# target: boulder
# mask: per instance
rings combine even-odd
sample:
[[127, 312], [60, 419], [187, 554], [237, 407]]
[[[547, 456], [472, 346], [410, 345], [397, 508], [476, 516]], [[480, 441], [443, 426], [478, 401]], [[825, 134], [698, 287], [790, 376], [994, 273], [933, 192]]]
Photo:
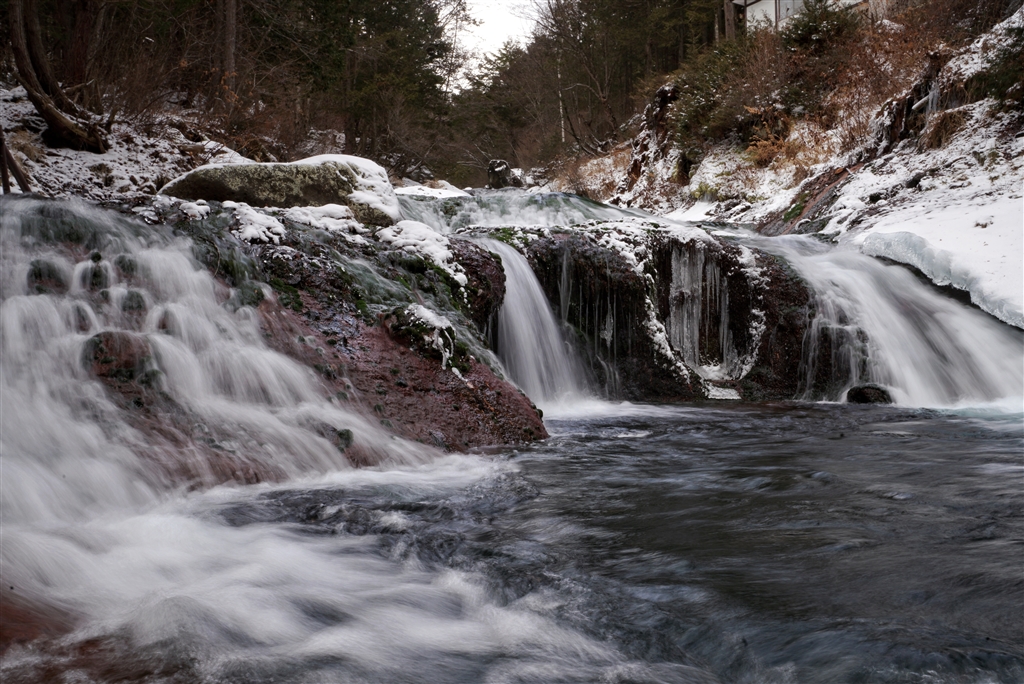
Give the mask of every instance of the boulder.
[[275, 163], [212, 165], [200, 167], [168, 183], [159, 193], [187, 200], [228, 201], [239, 202], [259, 207], [321, 206], [331, 204], [349, 206], [358, 221], [367, 225], [390, 226], [401, 217], [396, 195], [383, 168], [369, 160], [343, 155], [325, 155], [291, 163]]
[[118, 382], [128, 382], [145, 376], [152, 359], [152, 351], [146, 339], [139, 335], [121, 331], [105, 331], [93, 336], [84, 344], [82, 364], [96, 376], [101, 379]]
[[874, 384], [865, 384], [851, 387], [847, 393], [846, 399], [847, 403], [866, 404], [892, 404], [893, 400], [889, 391], [884, 387]]
[[488, 167], [488, 184], [491, 189], [499, 189], [509, 187], [523, 187], [523, 172], [519, 169], [513, 169], [506, 160], [490, 160]]

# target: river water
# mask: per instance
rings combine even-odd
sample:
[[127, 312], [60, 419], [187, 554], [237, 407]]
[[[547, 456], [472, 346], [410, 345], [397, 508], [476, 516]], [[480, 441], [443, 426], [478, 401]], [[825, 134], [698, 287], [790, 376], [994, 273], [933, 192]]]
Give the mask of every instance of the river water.
[[[591, 417], [551, 421], [552, 439], [527, 450], [449, 457], [418, 467], [345, 472], [284, 486], [222, 489], [178, 500], [129, 518], [91, 525], [91, 548], [82, 549], [82, 580], [67, 594], [99, 613], [73, 642], [102, 635], [119, 661], [110, 672], [153, 673], [147, 681], [458, 682], [1020, 682], [1024, 678], [1022, 448], [1021, 416], [992, 409], [954, 412], [834, 405], [788, 404], [691, 408], [591, 405]], [[34, 680], [41, 668], [38, 653], [7, 654], [4, 681]], [[65, 650], [48, 656], [67, 663]]]
[[[108, 214], [79, 207], [76, 220], [49, 205], [26, 204], [25, 215], [4, 214], [2, 336], [2, 605], [32, 605], [69, 630], [36, 644], [12, 646], [0, 658], [0, 678], [5, 682], [496, 682], [978, 683], [1024, 681], [1024, 415], [1019, 398], [963, 401], [955, 408], [880, 407], [804, 401], [765, 405], [641, 406], [582, 399], [577, 394], [547, 411], [550, 439], [529, 448], [448, 456], [397, 442], [321, 396], [308, 372], [264, 347], [248, 309], [220, 306], [226, 295], [172, 235], [111, 227]], [[149, 441], [129, 427], [79, 361], [89, 335], [113, 328], [150, 340], [165, 390], [204, 424], [221, 449], [282, 468], [285, 483], [179, 490], [155, 464], [177, 457], [172, 444]], [[49, 222], [96, 227], [99, 255], [76, 262], [35, 241]], [[353, 432], [381, 454], [379, 466], [355, 470], [306, 426], [313, 420]], [[72, 283], [66, 295], [27, 293], [24, 278], [43, 256]], [[142, 320], [113, 305], [135, 290], [149, 311]], [[138, 275], [118, 282], [120, 255], [133, 259]], [[105, 300], [86, 290], [101, 269], [109, 294]], [[1001, 365], [1019, 389], [1019, 357]], [[1019, 352], [1019, 337], [1002, 330], [994, 337]], [[989, 377], [986, 369], [954, 383]]]

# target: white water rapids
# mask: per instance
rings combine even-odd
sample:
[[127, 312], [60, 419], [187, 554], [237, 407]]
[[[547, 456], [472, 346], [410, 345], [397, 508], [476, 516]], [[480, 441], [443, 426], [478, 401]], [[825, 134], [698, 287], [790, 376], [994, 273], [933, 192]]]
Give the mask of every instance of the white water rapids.
[[[346, 657], [375, 678], [412, 668], [415, 660], [447, 643], [478, 656], [515, 648], [576, 651], [582, 644], [575, 635], [559, 647], [559, 630], [531, 617], [499, 611], [484, 600], [481, 589], [455, 573], [437, 575], [374, 555], [370, 538], [354, 537], [309, 538], [276, 526], [226, 526], [215, 511], [226, 501], [246, 500], [266, 492], [268, 487], [223, 488], [190, 496], [173, 474], [185, 466], [202, 481], [212, 467], [210, 453], [189, 440], [160, 430], [144, 433], [133, 427], [81, 362], [89, 338], [101, 331], [123, 332], [148, 341], [163, 390], [188, 413], [185, 419], [226, 458], [310, 487], [372, 487], [390, 485], [421, 492], [463, 486], [494, 471], [495, 467], [477, 458], [441, 456], [425, 446], [399, 441], [324, 397], [310, 371], [264, 346], [252, 309], [223, 307], [230, 294], [189, 257], [189, 245], [144, 226], [127, 227], [115, 214], [78, 204], [62, 206], [22, 200], [4, 204], [0, 234], [3, 250], [0, 316], [0, 486], [3, 542], [0, 558], [5, 606], [24, 606], [57, 622], [83, 625], [76, 639], [120, 633], [132, 652], [167, 649], [201, 661], [210, 674], [242, 665], [255, 651], [261, 658], [303, 660]], [[310, 427], [324, 424], [353, 431], [357, 440], [387, 466], [372, 471], [354, 471], [336, 447]], [[85, 233], [98, 261], [57, 251], [37, 238], [53, 224]], [[45, 260], [71, 288], [66, 295], [30, 293], [26, 278], [34, 260]], [[118, 305], [130, 289], [141, 294], [149, 310], [142, 318], [130, 318]], [[136, 276], [120, 282], [114, 256], [129, 256], [137, 266]], [[88, 288], [93, 268], [104, 270], [106, 295]], [[13, 652], [3, 662], [8, 675], [33, 654]], [[315, 614], [350, 616], [331, 629], [323, 629]], [[400, 517], [381, 524], [402, 527]]]

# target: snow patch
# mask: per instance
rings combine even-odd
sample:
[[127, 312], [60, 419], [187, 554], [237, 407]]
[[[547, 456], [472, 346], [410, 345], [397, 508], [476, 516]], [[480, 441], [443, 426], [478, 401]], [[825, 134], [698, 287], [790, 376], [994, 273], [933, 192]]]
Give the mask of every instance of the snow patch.
[[384, 168], [370, 160], [356, 156], [336, 154], [324, 154], [290, 163], [294, 165], [315, 165], [331, 162], [348, 167], [353, 173], [356, 179], [356, 186], [349, 197], [352, 201], [381, 211], [396, 221], [401, 220], [401, 212], [397, 197]]
[[461, 286], [465, 286], [468, 280], [461, 265], [454, 261], [448, 238], [427, 225], [416, 221], [402, 220], [393, 226], [380, 229], [374, 236], [379, 240], [410, 253], [417, 254], [432, 262], [445, 271]]
[[200, 220], [209, 216], [210, 212], [210, 207], [206, 205], [205, 201], [200, 200], [196, 202], [185, 202], [180, 205], [179, 209], [191, 220]]
[[450, 361], [454, 354], [455, 338], [454, 328], [449, 320], [443, 316], [419, 304], [412, 304], [405, 309], [409, 318], [430, 328], [430, 332], [424, 334], [423, 340], [442, 355], [441, 365], [442, 369], [449, 369], [462, 380], [462, 374], [458, 369], [450, 365]]
[[725, 388], [714, 385], [710, 383], [704, 383], [704, 385], [708, 399], [723, 400], [740, 400], [741, 396], [737, 390], [730, 388]]
[[421, 185], [417, 186], [410, 186], [395, 188], [396, 195], [441, 199], [457, 197], [471, 197], [469, 193], [453, 188], [436, 188]]
[[284, 219], [342, 236], [348, 242], [358, 245], [367, 245], [367, 241], [362, 235], [370, 231], [355, 219], [351, 209], [347, 206], [334, 204], [328, 204], [320, 207], [293, 207], [286, 210], [283, 215]]
[[284, 225], [276, 218], [261, 212], [244, 203], [225, 201], [221, 206], [233, 210], [237, 223], [230, 231], [242, 241], [280, 244], [280, 239], [286, 232]]

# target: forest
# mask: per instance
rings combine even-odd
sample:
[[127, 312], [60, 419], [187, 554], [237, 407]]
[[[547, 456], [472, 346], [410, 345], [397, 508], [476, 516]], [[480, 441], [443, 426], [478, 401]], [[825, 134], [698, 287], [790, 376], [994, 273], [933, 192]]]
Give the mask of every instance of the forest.
[[[781, 29], [746, 21], [742, 7], [728, 0], [538, 0], [533, 6], [534, 30], [524, 42], [487, 46], [484, 55], [468, 54], [459, 38], [475, 23], [466, 0], [3, 0], [12, 40], [6, 42], [0, 78], [25, 85], [59, 144], [99, 151], [114, 120], [153, 121], [169, 110], [187, 113], [197, 129], [257, 161], [297, 159], [316, 151], [341, 151], [378, 160], [396, 177], [445, 177], [458, 184], [483, 184], [488, 160], [503, 157], [514, 166], [563, 168], [575, 160], [605, 154], [637, 133], [642, 111], [660, 85], [674, 83], [682, 95], [674, 116], [675, 144], [682, 148], [682, 174], [700, 159], [703, 146], [733, 136], [765, 163], [784, 151], [782, 142], [794, 119], [812, 119], [825, 129], [853, 98], [861, 108], [884, 104], [918, 74], [927, 55], [961, 47], [1020, 5], [1016, 0], [875, 0], [855, 4], [808, 0], [805, 12]], [[1007, 59], [1003, 75], [980, 87], [1001, 96], [1021, 80], [1019, 60]], [[894, 20], [902, 27], [896, 35], [885, 27]]]

